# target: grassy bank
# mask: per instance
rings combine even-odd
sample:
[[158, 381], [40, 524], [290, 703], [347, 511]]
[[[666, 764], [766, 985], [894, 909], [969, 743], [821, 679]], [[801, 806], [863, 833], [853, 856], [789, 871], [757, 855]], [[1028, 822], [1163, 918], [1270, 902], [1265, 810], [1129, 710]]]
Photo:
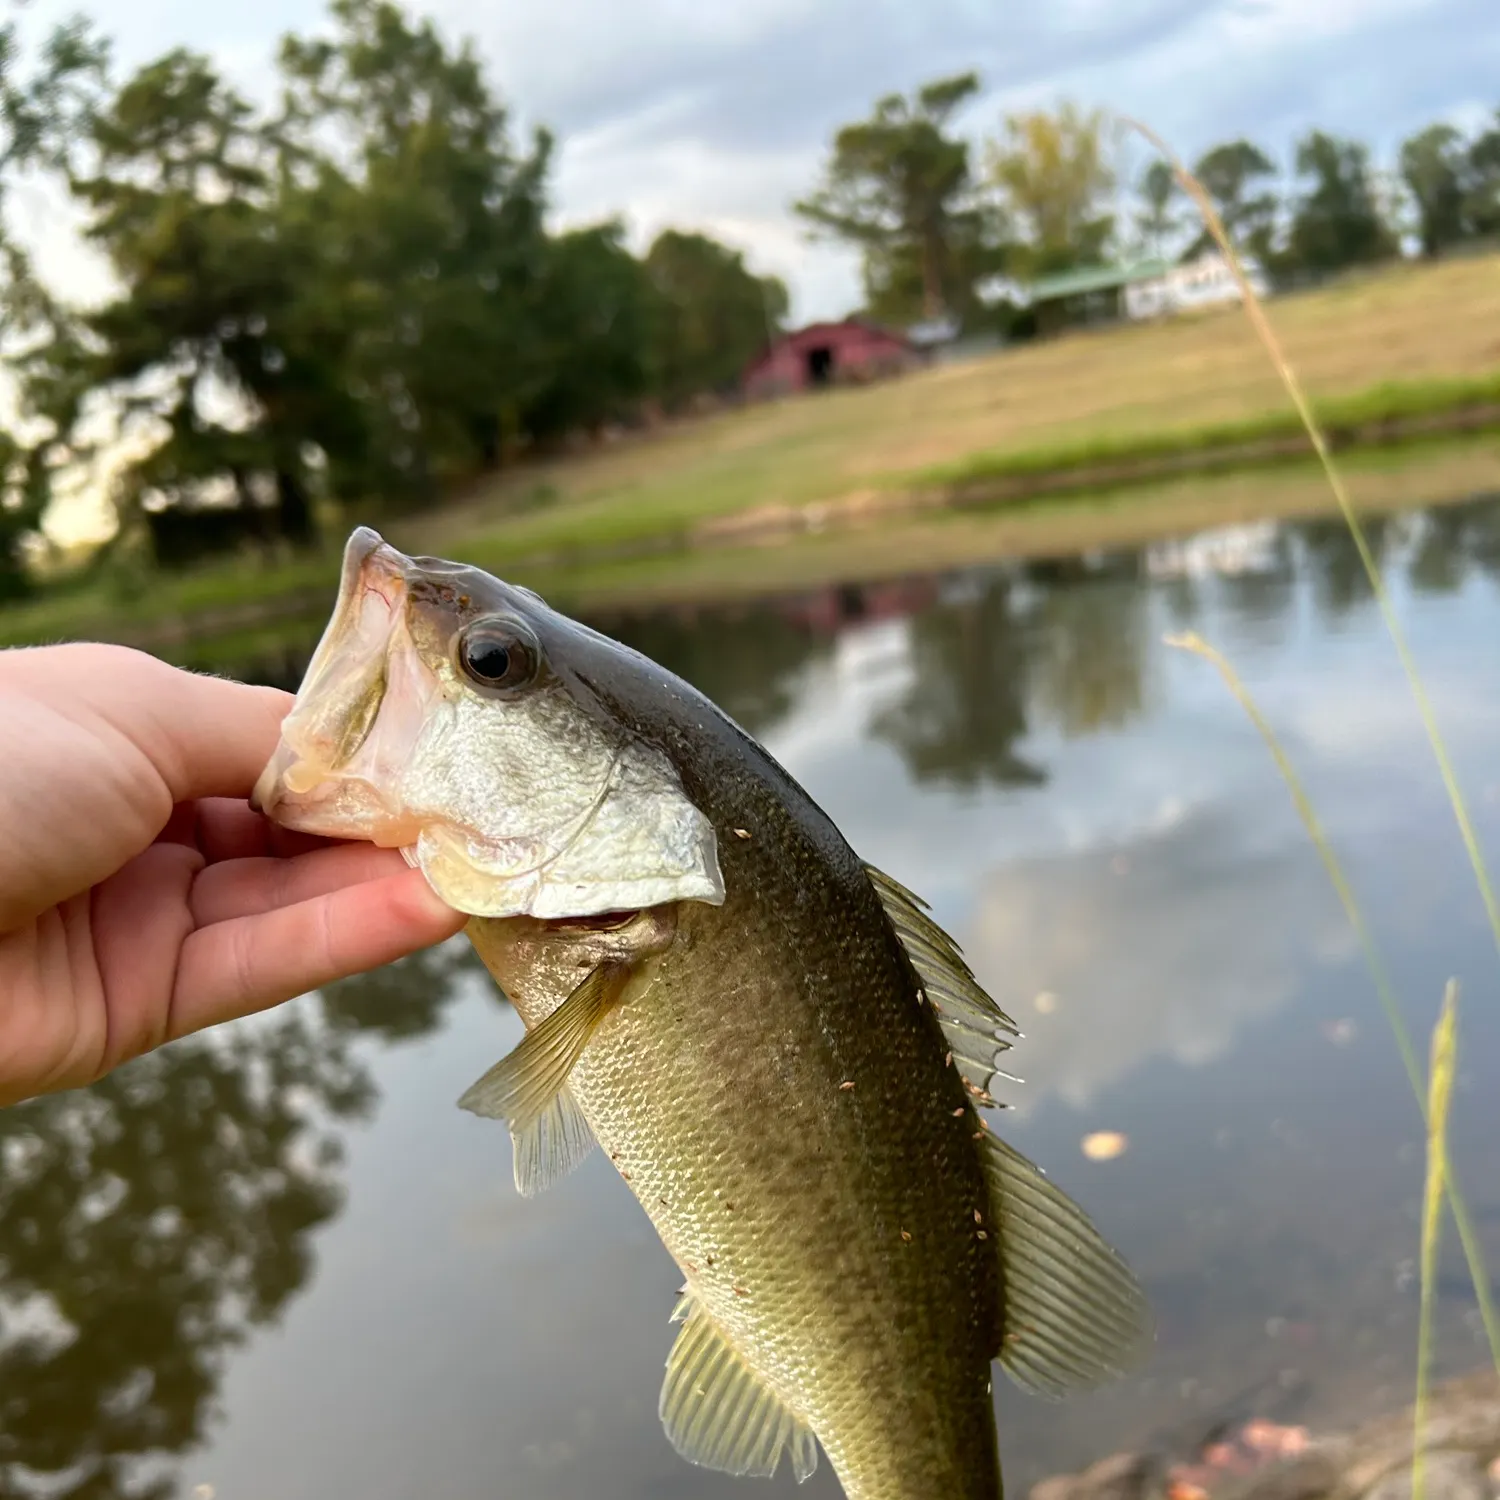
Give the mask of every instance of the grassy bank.
[[[516, 472], [466, 498], [386, 528], [399, 546], [464, 557], [576, 599], [605, 586], [674, 594], [753, 578], [761, 588], [887, 553], [938, 534], [957, 542], [960, 516], [936, 517], [948, 507], [966, 508], [989, 553], [1011, 547], [1077, 545], [1276, 513], [1300, 494], [1307, 442], [1241, 312], [1229, 309], [1189, 320], [1107, 329], [929, 370], [899, 382], [729, 412]], [[1493, 258], [1400, 269], [1277, 301], [1272, 314], [1323, 418], [1348, 449], [1392, 448], [1379, 471], [1402, 477], [1379, 482], [1412, 505], [1495, 487], [1500, 476], [1491, 448], [1471, 442], [1418, 452], [1397, 447], [1500, 423], [1500, 262]], [[336, 566], [332, 556], [269, 568], [244, 561], [154, 581], [135, 597], [79, 590], [0, 613], [0, 643], [87, 634], [139, 640], [262, 629], [324, 607]], [[1246, 483], [1203, 479], [1242, 470]], [[800, 536], [776, 551], [753, 544]]]
[[[540, 558], [510, 562], [482, 542], [463, 551], [465, 557], [536, 590], [567, 611], [742, 599], [854, 580], [871, 581], [951, 568], [997, 558], [1060, 556], [1095, 547], [1128, 547], [1216, 527], [1264, 519], [1298, 519], [1330, 513], [1326, 481], [1313, 463], [1286, 468], [1270, 486], [1263, 475], [1243, 473], [1117, 491], [1081, 494], [989, 510], [944, 510], [891, 518], [879, 526], [806, 532], [774, 543], [752, 542], [639, 555], [549, 562]], [[143, 619], [116, 614], [104, 634], [142, 644], [186, 665], [204, 666], [268, 655], [285, 646], [306, 645], [326, 617], [337, 571], [331, 558], [320, 577], [268, 600], [247, 600]], [[1365, 513], [1391, 512], [1500, 490], [1500, 467], [1493, 443], [1472, 441], [1433, 451], [1352, 455], [1344, 464]], [[0, 617], [0, 644], [68, 635], [69, 620], [49, 604], [55, 624], [37, 634], [37, 612]], [[5, 636], [4, 627], [27, 622], [30, 633]]]

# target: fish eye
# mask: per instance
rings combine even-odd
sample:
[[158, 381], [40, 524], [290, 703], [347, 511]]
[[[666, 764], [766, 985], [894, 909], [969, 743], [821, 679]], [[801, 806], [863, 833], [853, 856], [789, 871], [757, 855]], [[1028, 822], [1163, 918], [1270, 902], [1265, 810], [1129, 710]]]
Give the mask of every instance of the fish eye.
[[478, 685], [489, 688], [513, 688], [527, 684], [534, 678], [538, 664], [538, 652], [534, 644], [509, 622], [482, 619], [467, 626], [459, 637], [457, 654], [460, 665], [467, 676]]

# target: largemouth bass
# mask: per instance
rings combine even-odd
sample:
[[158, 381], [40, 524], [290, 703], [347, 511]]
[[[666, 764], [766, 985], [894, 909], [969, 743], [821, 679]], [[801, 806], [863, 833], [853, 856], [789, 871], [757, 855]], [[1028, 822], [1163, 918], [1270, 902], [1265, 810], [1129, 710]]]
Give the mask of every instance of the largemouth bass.
[[1000, 1500], [1002, 1485], [992, 1392], [993, 1361], [1026, 1390], [1057, 1396], [1099, 1384], [1131, 1365], [1151, 1342], [1141, 1289], [1080, 1209], [988, 1127], [991, 1083], [1016, 1030], [915, 895], [860, 860], [825, 814], [769, 754], [701, 694], [648, 659], [473, 567], [401, 554], [363, 527], [347, 544], [339, 598], [255, 799], [287, 827], [399, 847], [468, 923], [472, 943], [528, 1028], [522, 1042], [469, 1089], [459, 1103], [510, 1125], [517, 1188], [536, 1194], [601, 1144], [685, 1276], [659, 1409], [667, 1437], [686, 1459], [737, 1475], [773, 1475], [784, 1455], [799, 1480], [813, 1473], [820, 1444], [850, 1500]]

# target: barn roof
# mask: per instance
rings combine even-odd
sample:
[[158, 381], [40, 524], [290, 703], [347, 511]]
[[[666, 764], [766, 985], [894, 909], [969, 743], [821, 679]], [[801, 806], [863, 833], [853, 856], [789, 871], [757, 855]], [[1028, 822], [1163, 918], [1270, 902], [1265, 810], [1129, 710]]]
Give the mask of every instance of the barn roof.
[[1121, 287], [1163, 275], [1171, 268], [1165, 260], [1149, 259], [1122, 265], [1101, 265], [1080, 267], [1038, 278], [1029, 284], [1027, 291], [1033, 303]]

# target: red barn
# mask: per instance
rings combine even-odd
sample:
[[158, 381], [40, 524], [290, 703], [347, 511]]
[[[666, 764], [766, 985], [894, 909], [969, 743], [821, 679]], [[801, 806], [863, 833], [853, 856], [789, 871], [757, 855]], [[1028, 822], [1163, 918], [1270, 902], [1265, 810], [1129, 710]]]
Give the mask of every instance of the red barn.
[[844, 383], [859, 383], [902, 373], [925, 362], [921, 351], [903, 335], [853, 316], [841, 322], [817, 323], [782, 336], [745, 370], [742, 381], [746, 396], [759, 397]]

